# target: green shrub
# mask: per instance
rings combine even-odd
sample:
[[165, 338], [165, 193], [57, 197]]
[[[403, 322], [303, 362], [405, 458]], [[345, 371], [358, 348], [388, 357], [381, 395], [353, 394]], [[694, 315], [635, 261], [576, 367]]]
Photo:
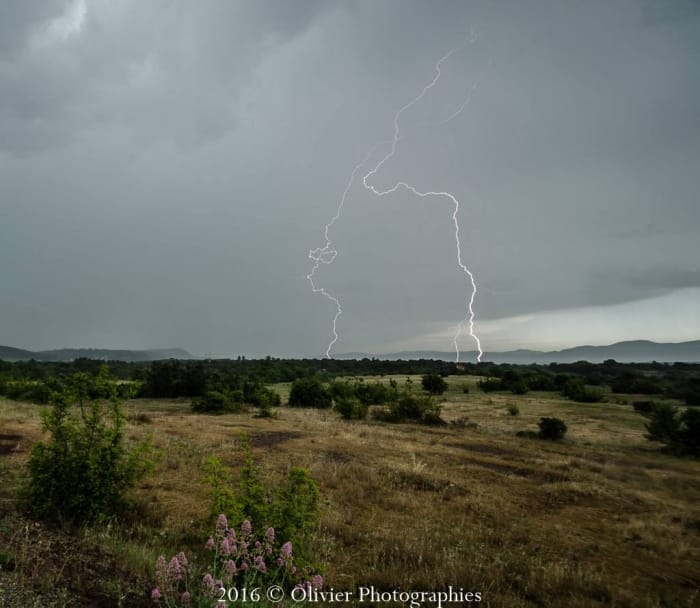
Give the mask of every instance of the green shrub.
[[633, 402], [633, 407], [635, 411], [641, 414], [648, 414], [652, 412], [656, 407], [656, 403], [653, 401], [643, 400]]
[[238, 524], [247, 519], [258, 523], [260, 533], [270, 526], [275, 528], [281, 540], [293, 542], [297, 548], [297, 554], [309, 562], [314, 560], [309, 551], [309, 539], [320, 518], [320, 503], [318, 485], [311, 477], [306, 469], [294, 466], [290, 469], [284, 482], [277, 488], [266, 487], [262, 481], [251, 451], [249, 439], [243, 432], [240, 439], [244, 462], [237, 484], [234, 480], [231, 471], [215, 457], [210, 458], [204, 463], [205, 479], [210, 484], [212, 497], [210, 513], [225, 513], [229, 520]]
[[359, 420], [366, 419], [368, 411], [368, 405], [365, 404], [356, 397], [341, 397], [336, 399], [335, 404], [335, 408], [345, 420]]
[[201, 397], [196, 398], [192, 400], [191, 407], [193, 412], [202, 413], [211, 413], [216, 414], [235, 413], [240, 412], [243, 408], [243, 393], [239, 390], [229, 390], [225, 389], [220, 391], [212, 390], [208, 391]]
[[79, 524], [101, 520], [117, 514], [130, 504], [127, 495], [136, 482], [152, 469], [151, 448], [148, 441], [131, 448], [127, 447], [124, 437], [124, 415], [113, 385], [110, 400], [106, 403], [95, 400], [89, 401], [84, 374], [76, 374], [70, 386], [53, 396], [53, 406], [42, 413], [43, 426], [50, 435], [49, 441], [37, 443], [32, 449], [28, 462], [29, 478], [21, 494], [26, 510], [34, 517], [58, 523]]
[[292, 407], [309, 407], [313, 408], [326, 409], [332, 407], [332, 398], [330, 392], [317, 377], [309, 377], [307, 378], [300, 378], [294, 381], [291, 388], [288, 405]]
[[541, 439], [554, 440], [559, 440], [563, 438], [567, 431], [567, 426], [562, 420], [552, 417], [542, 417], [539, 423], [539, 436]]
[[678, 455], [700, 456], [700, 411], [690, 407], [680, 414], [677, 407], [662, 403], [657, 403], [649, 413], [642, 413], [649, 419], [646, 424], [647, 434], [647, 439], [665, 444], [667, 450]]
[[658, 403], [647, 413], [648, 421], [645, 426], [646, 426], [647, 433], [646, 438], [652, 441], [656, 441], [671, 444], [675, 443], [677, 439], [681, 423], [678, 413], [678, 408], [665, 403]]
[[576, 378], [569, 378], [562, 387], [561, 391], [562, 395], [574, 401], [582, 403], [594, 403], [602, 401], [603, 397], [603, 391], [597, 388], [590, 388], [586, 387], [582, 379]]
[[447, 390], [448, 384], [440, 374], [436, 373], [429, 373], [422, 376], [422, 385], [423, 389], [433, 395], [441, 395]]
[[272, 407], [281, 407], [281, 398], [279, 394], [273, 390], [266, 387], [259, 387], [253, 394], [250, 400], [251, 404], [259, 408], [258, 417], [273, 417], [273, 412]]
[[687, 409], [681, 416], [681, 426], [676, 441], [678, 448], [681, 453], [696, 456], [700, 456], [700, 411], [696, 409]]
[[500, 379], [494, 378], [486, 378], [485, 380], [481, 380], [477, 383], [481, 391], [487, 393], [503, 389], [502, 388]]
[[509, 415], [512, 416], [517, 416], [521, 413], [517, 405], [513, 403], [509, 403], [508, 405], [507, 403], [507, 410]]
[[441, 407], [432, 397], [428, 396], [416, 395], [408, 391], [404, 391], [395, 402], [391, 403], [388, 408], [377, 412], [376, 415], [379, 419], [389, 422], [402, 422], [407, 420], [419, 422], [423, 424], [434, 425], [444, 424], [444, 420], [440, 417]]
[[379, 382], [367, 383], [359, 380], [354, 387], [354, 394], [365, 406], [374, 405], [378, 405], [394, 401], [397, 398], [398, 392], [396, 385], [387, 385]]

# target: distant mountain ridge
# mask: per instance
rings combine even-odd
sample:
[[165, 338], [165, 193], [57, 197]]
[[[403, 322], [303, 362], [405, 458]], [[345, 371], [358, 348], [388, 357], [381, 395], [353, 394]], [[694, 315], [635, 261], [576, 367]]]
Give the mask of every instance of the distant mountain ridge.
[[[524, 349], [501, 352], [486, 352], [482, 360], [486, 362], [524, 364], [572, 363], [583, 360], [596, 364], [611, 359], [624, 363], [656, 361], [662, 363], [684, 362], [700, 364], [700, 340], [672, 343], [660, 343], [644, 340], [620, 342], [604, 346], [585, 345], [556, 351], [540, 351]], [[181, 348], [130, 350], [69, 348], [40, 351], [33, 351], [0, 345], [0, 360], [19, 361], [34, 359], [38, 361], [71, 361], [78, 358], [138, 362], [171, 359], [191, 360], [200, 358]], [[404, 360], [427, 359], [454, 361], [456, 353], [440, 351], [403, 351], [395, 353], [374, 354], [359, 352], [345, 353], [334, 356], [339, 359], [354, 359], [373, 358], [389, 360]], [[475, 351], [462, 351], [460, 357], [461, 362], [473, 362], [477, 359]]]
[[[677, 343], [661, 343], [645, 340], [619, 342], [611, 345], [599, 346], [584, 345], [557, 351], [540, 351], [523, 349], [501, 352], [486, 352], [481, 360], [497, 363], [532, 364], [571, 363], [583, 360], [593, 363], [600, 363], [609, 359], [625, 363], [656, 361], [662, 363], [685, 362], [691, 363], [700, 362], [700, 340], [689, 341]], [[430, 351], [401, 351], [401, 352], [376, 355], [355, 352], [336, 355], [336, 358], [346, 359], [373, 358], [392, 360], [431, 359], [454, 361], [455, 352]], [[462, 351], [460, 357], [461, 362], [474, 362], [476, 358], [476, 351]]]
[[11, 361], [23, 361], [33, 359], [39, 361], [70, 361], [80, 358], [86, 358], [98, 360], [127, 361], [135, 362], [142, 361], [150, 361], [168, 359], [196, 359], [193, 355], [181, 348], [173, 348], [142, 350], [123, 350], [86, 348], [70, 348], [41, 351], [32, 351], [6, 346], [0, 346], [0, 360]]

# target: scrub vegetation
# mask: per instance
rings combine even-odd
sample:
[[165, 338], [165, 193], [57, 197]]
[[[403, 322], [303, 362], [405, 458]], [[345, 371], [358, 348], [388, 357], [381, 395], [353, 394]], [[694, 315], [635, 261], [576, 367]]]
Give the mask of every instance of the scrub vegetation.
[[[346, 590], [373, 585], [380, 590], [443, 590], [450, 586], [481, 593], [483, 603], [500, 608], [550, 607], [691, 608], [700, 600], [700, 472], [697, 412], [692, 403], [700, 365], [628, 366], [617, 364], [528, 367], [411, 362], [356, 362], [284, 362], [273, 360], [229, 362], [162, 362], [151, 365], [110, 364], [110, 377], [99, 363], [47, 364], [2, 364], [0, 374], [0, 526], [0, 606], [135, 606], [178, 605], [204, 598], [211, 579], [274, 581]], [[102, 478], [96, 475], [96, 488], [72, 482], [75, 493], [51, 506], [38, 490], [65, 469], [70, 477], [98, 469], [102, 462], [114, 462], [119, 496], [104, 498]], [[80, 448], [96, 446], [95, 451], [68, 458], [75, 471], [41, 455], [56, 449], [57, 432]], [[249, 535], [247, 548], [220, 544], [231, 535]], [[77, 502], [79, 494], [95, 492], [95, 501]], [[585, 394], [571, 386], [595, 393], [597, 399], [572, 399]]]

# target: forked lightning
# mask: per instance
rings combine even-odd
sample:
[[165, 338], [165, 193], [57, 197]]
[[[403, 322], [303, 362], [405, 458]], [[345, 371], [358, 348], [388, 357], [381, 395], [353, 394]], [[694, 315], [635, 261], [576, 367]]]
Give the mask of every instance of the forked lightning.
[[[389, 153], [380, 160], [373, 169], [363, 176], [363, 186], [378, 197], [390, 195], [400, 189], [404, 189], [421, 198], [430, 197], [447, 198], [454, 207], [452, 215], [457, 252], [457, 263], [468, 279], [470, 291], [466, 306], [466, 316], [458, 324], [453, 340], [457, 363], [460, 359], [459, 341], [464, 325], [468, 324], [468, 332], [475, 342], [477, 349], [477, 361], [481, 361], [483, 354], [480, 341], [474, 330], [474, 302], [477, 291], [476, 283], [473, 274], [463, 262], [461, 250], [460, 229], [458, 215], [460, 207], [458, 199], [451, 193], [443, 191], [432, 191], [422, 192], [404, 181], [399, 181], [389, 188], [382, 190], [372, 184], [371, 180], [388, 160], [394, 156], [398, 142], [401, 138], [399, 122], [402, 114], [421, 100], [437, 83], [441, 75], [441, 65], [451, 57], [458, 49], [452, 49], [435, 64], [435, 74], [432, 80], [426, 84], [418, 95], [398, 110], [394, 117], [394, 132]], [[314, 263], [311, 271], [307, 276], [314, 293], [320, 293], [334, 303], [336, 310], [333, 320], [333, 337], [326, 349], [326, 357], [331, 358], [330, 351], [339, 338], [337, 331], [337, 321], [343, 311], [339, 299], [315, 284], [314, 277], [321, 264], [331, 265], [338, 253], [329, 236], [329, 230], [339, 218], [358, 171], [365, 165], [378, 145], [377, 143], [362, 161], [355, 166], [341, 198], [336, 214], [324, 228], [325, 246], [309, 251], [309, 257]], [[436, 124], [441, 125], [447, 123], [461, 113], [470, 99], [471, 94], [458, 109], [446, 119]]]

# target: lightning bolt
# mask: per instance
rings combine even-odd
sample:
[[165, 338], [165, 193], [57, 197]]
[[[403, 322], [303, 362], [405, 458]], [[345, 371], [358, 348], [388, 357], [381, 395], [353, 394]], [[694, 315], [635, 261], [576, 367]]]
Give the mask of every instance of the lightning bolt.
[[[475, 314], [473, 306], [477, 291], [477, 287], [473, 274], [462, 260], [459, 219], [458, 215], [460, 207], [458, 199], [450, 192], [436, 191], [421, 192], [407, 182], [399, 181], [386, 190], [380, 190], [368, 182], [385, 163], [395, 155], [397, 144], [401, 140], [399, 122], [402, 114], [420, 101], [437, 83], [441, 75], [441, 65], [466, 44], [451, 50], [435, 64], [435, 74], [432, 80], [426, 84], [418, 95], [398, 110], [394, 117], [394, 132], [389, 153], [382, 158], [373, 169], [363, 176], [363, 186], [378, 197], [390, 195], [400, 189], [405, 189], [420, 198], [431, 197], [441, 197], [449, 199], [454, 208], [452, 216], [457, 252], [457, 263], [461, 270], [468, 278], [471, 289], [466, 306], [466, 316], [458, 324], [453, 340], [457, 363], [460, 359], [459, 340], [465, 324], [469, 326], [469, 334], [474, 340], [478, 349], [477, 361], [481, 361], [483, 354], [480, 341], [474, 330], [474, 322]], [[324, 228], [325, 246], [309, 251], [309, 257], [314, 263], [311, 271], [307, 276], [314, 293], [320, 293], [335, 304], [336, 310], [332, 325], [333, 329], [333, 337], [326, 349], [326, 357], [331, 358], [330, 351], [339, 338], [337, 331], [337, 320], [343, 312], [339, 299], [324, 289], [315, 285], [314, 277], [321, 264], [331, 265], [338, 254], [329, 236], [329, 230], [340, 217], [348, 194], [354, 182], [357, 173], [366, 163], [380, 144], [376, 144], [370, 150], [363, 160], [354, 167], [343, 194], [335, 215]], [[455, 118], [462, 112], [471, 99], [471, 95], [478, 84], [478, 80], [471, 88], [467, 97], [458, 109], [445, 119], [436, 123], [429, 123], [434, 127], [443, 125]]]
[[326, 358], [331, 358], [330, 351], [339, 338], [337, 331], [337, 321], [343, 311], [339, 299], [328, 292], [325, 288], [315, 286], [314, 277], [321, 264], [330, 265], [338, 255], [338, 251], [334, 247], [332, 241], [329, 236], [329, 231], [331, 228], [340, 217], [345, 201], [355, 179], [356, 174], [369, 159], [377, 146], [374, 146], [367, 154], [363, 160], [355, 166], [353, 170], [343, 193], [338, 207], [336, 213], [330, 221], [324, 228], [324, 233], [325, 243], [324, 247], [314, 249], [309, 252], [309, 257], [314, 263], [311, 271], [306, 278], [311, 284], [313, 293], [320, 293], [332, 302], [336, 308], [336, 312], [333, 318], [332, 325], [333, 337], [327, 347], [325, 354]]

